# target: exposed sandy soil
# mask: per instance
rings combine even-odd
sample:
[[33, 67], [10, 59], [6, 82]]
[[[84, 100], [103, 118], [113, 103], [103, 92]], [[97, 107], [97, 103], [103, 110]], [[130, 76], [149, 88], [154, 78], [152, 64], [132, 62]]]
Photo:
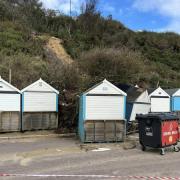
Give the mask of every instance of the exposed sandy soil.
[[68, 55], [62, 44], [62, 40], [59, 39], [54, 37], [50, 37], [48, 41], [46, 46], [48, 49], [49, 50], [53, 53], [54, 53], [54, 55], [64, 63], [66, 64], [70, 64], [73, 63], [73, 59], [69, 56], [71, 55]]

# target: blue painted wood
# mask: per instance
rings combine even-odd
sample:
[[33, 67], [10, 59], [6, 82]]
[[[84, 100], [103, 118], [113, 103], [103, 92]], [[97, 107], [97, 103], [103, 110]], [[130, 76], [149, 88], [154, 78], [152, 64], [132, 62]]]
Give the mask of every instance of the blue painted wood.
[[21, 100], [21, 107], [23, 113], [24, 111], [24, 93], [22, 93]]
[[128, 122], [130, 120], [130, 118], [132, 111], [133, 107], [133, 103], [127, 103], [126, 106], [126, 110], [127, 108], [126, 113], [126, 118]]
[[85, 140], [85, 134], [84, 130], [85, 132], [84, 126], [84, 122], [86, 114], [85, 110], [86, 106], [85, 108], [86, 104], [86, 99], [85, 95], [81, 95], [79, 105], [79, 119], [78, 128], [78, 132], [81, 142], [84, 142]]
[[83, 120], [87, 119], [86, 118], [86, 97], [87, 96], [83, 95]]
[[173, 97], [172, 102], [173, 103], [172, 110], [175, 111], [180, 111], [180, 97]]
[[126, 119], [126, 96], [124, 96], [124, 119]]
[[174, 97], [171, 96], [170, 99], [170, 111], [173, 111], [174, 109]]
[[56, 94], [56, 112], [58, 112], [58, 103], [59, 97], [58, 99], [58, 94]]

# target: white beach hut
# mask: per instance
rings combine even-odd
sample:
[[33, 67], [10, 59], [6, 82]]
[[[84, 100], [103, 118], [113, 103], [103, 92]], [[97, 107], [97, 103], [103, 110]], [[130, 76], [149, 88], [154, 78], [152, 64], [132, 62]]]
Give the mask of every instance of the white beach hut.
[[0, 77], [0, 132], [7, 132], [16, 131], [20, 131], [21, 125], [21, 114], [20, 112], [21, 108], [20, 104], [21, 100], [21, 95], [20, 90], [19, 90], [9, 83]]
[[150, 112], [170, 112], [170, 95], [164, 90], [160, 87], [156, 88], [158, 89], [149, 89], [149, 99], [150, 97], [151, 107]]
[[39, 79], [39, 80], [28, 86], [21, 91], [22, 95], [22, 130], [28, 130], [47, 129], [53, 129], [57, 128], [58, 124], [58, 96], [59, 92], [51, 86], [41, 79]]

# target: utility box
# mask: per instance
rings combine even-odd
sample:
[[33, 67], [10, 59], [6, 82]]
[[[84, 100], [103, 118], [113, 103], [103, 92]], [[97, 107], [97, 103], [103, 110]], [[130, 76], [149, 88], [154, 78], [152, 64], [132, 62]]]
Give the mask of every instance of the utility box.
[[140, 143], [142, 146], [142, 150], [145, 151], [147, 146], [148, 147], [154, 148], [158, 148], [162, 149], [160, 154], [163, 155], [165, 154], [165, 149], [163, 148], [170, 146], [174, 146], [174, 151], [179, 151], [179, 148], [176, 146], [178, 142], [179, 138], [178, 118], [178, 117], [172, 114], [168, 113], [149, 113], [151, 114], [141, 115], [137, 115], [136, 119], [138, 120], [139, 132], [139, 139]]

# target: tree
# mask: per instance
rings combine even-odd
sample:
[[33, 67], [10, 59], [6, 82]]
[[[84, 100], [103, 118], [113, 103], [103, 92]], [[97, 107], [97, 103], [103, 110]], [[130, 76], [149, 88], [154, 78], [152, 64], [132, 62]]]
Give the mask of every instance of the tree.
[[83, 71], [83, 72], [88, 74], [91, 77], [92, 81], [98, 81], [105, 78], [112, 80], [110, 81], [119, 82], [123, 82], [136, 83], [140, 80], [143, 75], [145, 70], [145, 66], [143, 62], [144, 60], [143, 56], [137, 52], [134, 52], [126, 48], [117, 49], [111, 48], [107, 48], [101, 49], [98, 48], [91, 50], [88, 52], [82, 54], [79, 61], [80, 67]]

